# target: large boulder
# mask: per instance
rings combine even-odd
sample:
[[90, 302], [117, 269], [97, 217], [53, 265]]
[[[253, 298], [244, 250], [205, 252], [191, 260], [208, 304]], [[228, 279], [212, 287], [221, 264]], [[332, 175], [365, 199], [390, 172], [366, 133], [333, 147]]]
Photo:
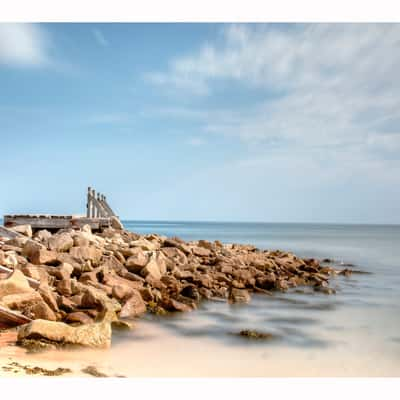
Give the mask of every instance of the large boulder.
[[132, 318], [142, 314], [146, 312], [146, 306], [138, 290], [133, 290], [133, 294], [131, 296], [125, 303], [122, 307], [119, 315], [121, 319], [122, 318]]
[[69, 254], [80, 263], [84, 263], [85, 261], [89, 261], [94, 265], [98, 265], [101, 259], [103, 253], [102, 250], [92, 246], [80, 247], [75, 246], [70, 249]]
[[96, 348], [108, 348], [111, 344], [111, 323], [106, 321], [73, 327], [61, 322], [55, 322], [38, 319], [20, 327], [18, 334], [18, 340], [31, 339], [38, 340], [43, 339], [62, 344], [85, 346]]
[[32, 230], [31, 225], [20, 225], [9, 228], [15, 232], [22, 234], [28, 237], [32, 237]]
[[21, 311], [25, 309], [28, 305], [42, 301], [42, 299], [39, 293], [35, 291], [29, 291], [31, 292], [18, 293], [10, 294], [2, 297], [0, 301], [2, 305], [13, 310], [17, 310]]
[[149, 262], [146, 265], [141, 271], [141, 275], [147, 277], [149, 274], [152, 278], [160, 280], [162, 276], [162, 275], [166, 273], [167, 271], [166, 262], [166, 258], [165, 256], [162, 252], [158, 251], [159, 252], [154, 252], [151, 254]]
[[113, 215], [110, 219], [111, 227], [116, 230], [123, 230], [123, 225], [119, 219], [118, 217], [114, 216]]
[[167, 238], [163, 243], [163, 247], [175, 247], [182, 251], [182, 252], [186, 254], [190, 254], [191, 252], [190, 246], [188, 245], [183, 241], [178, 238]]
[[48, 239], [53, 235], [48, 231], [45, 229], [44, 229], [36, 232], [33, 237], [40, 242], [44, 244], [46, 243], [47, 244]]
[[159, 248], [159, 244], [155, 243], [152, 242], [143, 238], [140, 239], [132, 241], [129, 243], [130, 247], [138, 247], [146, 251], [153, 251], [158, 249]]
[[58, 263], [57, 258], [57, 252], [47, 250], [43, 245], [32, 240], [29, 240], [24, 246], [22, 253], [27, 257], [32, 264], [39, 265], [46, 264], [50, 265]]
[[138, 248], [136, 254], [130, 256], [127, 260], [125, 264], [126, 268], [131, 272], [135, 273], [139, 273], [146, 265], [148, 263], [149, 259], [148, 255], [144, 253], [141, 249]]
[[59, 233], [52, 236], [48, 239], [48, 246], [50, 250], [53, 250], [59, 252], [67, 252], [74, 245], [74, 241], [71, 236], [72, 235], [67, 232], [61, 232], [63, 233]]
[[87, 286], [83, 290], [83, 295], [81, 303], [82, 307], [92, 308], [96, 308], [100, 310], [108, 310], [113, 312], [117, 312], [121, 310], [121, 306], [117, 300], [109, 298], [106, 293], [99, 289], [84, 285], [82, 286]]
[[0, 279], [0, 300], [5, 296], [15, 294], [28, 293], [33, 291], [29, 284], [28, 280], [22, 272], [18, 270], [14, 270], [12, 274], [6, 279]]

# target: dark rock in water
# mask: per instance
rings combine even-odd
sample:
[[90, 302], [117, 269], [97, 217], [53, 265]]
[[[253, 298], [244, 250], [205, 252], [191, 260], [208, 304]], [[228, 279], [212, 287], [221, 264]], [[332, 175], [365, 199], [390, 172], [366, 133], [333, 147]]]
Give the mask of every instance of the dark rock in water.
[[89, 366], [81, 370], [85, 373], [91, 375], [95, 377], [99, 377], [104, 378], [102, 377], [107, 377], [109, 376], [101, 372], [94, 366]]
[[325, 286], [315, 286], [314, 289], [314, 291], [323, 293], [328, 295], [332, 294], [336, 294], [336, 290], [332, 288]]
[[254, 330], [243, 330], [238, 333], [234, 334], [236, 335], [250, 339], [261, 339], [266, 340], [271, 339], [275, 337], [273, 334], [269, 333], [261, 332]]
[[325, 258], [320, 261], [323, 263], [334, 263], [335, 261], [333, 259], [327, 258]]

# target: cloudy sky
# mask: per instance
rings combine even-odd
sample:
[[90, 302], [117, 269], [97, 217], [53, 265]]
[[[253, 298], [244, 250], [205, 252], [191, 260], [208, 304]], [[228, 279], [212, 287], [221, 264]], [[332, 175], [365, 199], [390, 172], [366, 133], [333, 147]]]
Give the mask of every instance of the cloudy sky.
[[142, 219], [365, 223], [400, 223], [400, 24], [239, 25], [233, 24], [0, 24], [0, 131], [1, 147], [0, 180], [0, 213], [42, 212], [49, 213], [80, 213], [84, 212], [86, 187], [90, 185], [105, 193], [122, 218]]

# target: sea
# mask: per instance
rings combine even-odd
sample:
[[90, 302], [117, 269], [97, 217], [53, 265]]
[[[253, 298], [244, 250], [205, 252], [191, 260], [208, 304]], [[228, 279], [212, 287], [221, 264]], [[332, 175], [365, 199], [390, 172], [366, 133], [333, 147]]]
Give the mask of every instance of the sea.
[[[261, 249], [278, 249], [292, 252], [301, 257], [329, 258], [337, 268], [345, 268], [346, 263], [359, 272], [348, 277], [340, 276], [331, 279], [330, 285], [337, 293], [329, 295], [301, 288], [295, 288], [283, 293], [277, 292], [270, 296], [259, 294], [253, 295], [250, 304], [230, 304], [218, 301], [203, 301], [195, 311], [164, 316], [147, 315], [137, 320], [132, 331], [115, 333], [110, 351], [83, 351], [66, 355], [65, 359], [77, 358], [96, 365], [114, 375], [143, 377], [147, 376], [166, 377], [317, 377], [400, 376], [400, 225], [358, 225], [279, 223], [246, 223], [151, 221], [123, 221], [125, 229], [142, 234], [155, 233], [168, 236], [176, 236], [186, 240], [219, 240], [226, 243], [250, 243]], [[273, 334], [270, 340], [249, 340], [236, 334], [245, 328]]]

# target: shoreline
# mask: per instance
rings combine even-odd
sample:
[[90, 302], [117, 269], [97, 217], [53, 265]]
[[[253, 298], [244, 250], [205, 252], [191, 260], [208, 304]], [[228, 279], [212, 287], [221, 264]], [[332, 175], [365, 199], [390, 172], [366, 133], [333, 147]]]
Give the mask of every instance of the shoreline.
[[[26, 348], [54, 350], [60, 346], [77, 345], [92, 348], [110, 348], [112, 328], [131, 329], [131, 322], [148, 312], [160, 315], [195, 311], [202, 301], [217, 300], [233, 304], [250, 303], [253, 293], [273, 296], [273, 292], [284, 292], [297, 287], [328, 295], [335, 294], [335, 290], [329, 286], [330, 279], [337, 275], [351, 276], [351, 270], [331, 266], [334, 261], [300, 258], [291, 253], [278, 250], [260, 250], [249, 244], [223, 244], [217, 240], [213, 242], [202, 240], [188, 242], [175, 237], [169, 238], [155, 234], [141, 235], [122, 229], [107, 228], [95, 233], [87, 226], [77, 229], [63, 229], [54, 233], [43, 230], [32, 232], [32, 228], [28, 225], [13, 228], [18, 235], [10, 239], [0, 238], [0, 264], [5, 266], [0, 281], [0, 305], [9, 311], [32, 320], [18, 328], [17, 344]], [[244, 331], [234, 333], [265, 340], [274, 339], [270, 332]], [[16, 351], [13, 357], [13, 348], [0, 347], [0, 352], [9, 352], [11, 357], [32, 361], [37, 357]], [[72, 374], [64, 372], [69, 376], [85, 374], [73, 363]], [[1, 369], [6, 370], [7, 366], [2, 359]], [[14, 374], [14, 370], [10, 364], [8, 374]], [[50, 362], [53, 370], [59, 367]]]

